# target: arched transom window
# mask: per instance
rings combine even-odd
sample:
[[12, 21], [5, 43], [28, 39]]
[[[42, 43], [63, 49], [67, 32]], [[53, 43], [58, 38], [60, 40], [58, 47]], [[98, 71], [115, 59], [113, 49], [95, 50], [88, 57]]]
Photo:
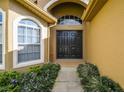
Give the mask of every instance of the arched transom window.
[[40, 36], [41, 31], [40, 27], [37, 23], [32, 20], [28, 19], [22, 19], [18, 24], [18, 50], [19, 48], [18, 53], [18, 63], [20, 63], [30, 61], [36, 60], [40, 59], [40, 38], [41, 34]]
[[79, 18], [75, 16], [69, 15], [65, 15], [67, 16], [62, 16], [62, 17], [58, 19], [58, 24], [61, 25], [78, 25], [82, 24], [82, 20]]

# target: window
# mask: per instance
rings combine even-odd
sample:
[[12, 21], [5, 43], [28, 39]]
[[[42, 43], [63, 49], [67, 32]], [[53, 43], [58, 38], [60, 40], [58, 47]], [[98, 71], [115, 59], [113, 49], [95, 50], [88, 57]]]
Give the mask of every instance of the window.
[[58, 19], [58, 24], [61, 25], [78, 25], [82, 24], [82, 20], [79, 18], [75, 16], [69, 15], [65, 16], [64, 16]]
[[4, 41], [3, 43], [4, 39], [4, 21], [5, 17], [4, 19], [5, 14], [3, 10], [0, 9], [0, 69], [4, 69], [5, 68], [4, 65], [5, 67], [4, 62]]
[[20, 50], [18, 52], [18, 62], [21, 63], [19, 62], [24, 62], [34, 60], [40, 59], [40, 27], [34, 22], [32, 20], [24, 19], [25, 20], [21, 20], [18, 25], [18, 46]]
[[[33, 17], [29, 18], [27, 16], [27, 18], [19, 20], [20, 21], [15, 22], [15, 26], [17, 24], [16, 28], [17, 32], [16, 30], [17, 35], [16, 33], [17, 41], [15, 42], [16, 44], [14, 45], [17, 45], [17, 51], [18, 49], [17, 53], [13, 53], [16, 54], [16, 65], [19, 65], [15, 67], [20, 67], [29, 65], [36, 64], [41, 62], [41, 59], [43, 59], [43, 52], [44, 54], [43, 47], [43, 40], [41, 40], [41, 33], [42, 33], [40, 24], [39, 20], [37, 23], [37, 20], [33, 18], [33, 21], [32, 18]], [[42, 50], [42, 54], [41, 52]], [[42, 61], [43, 63], [43, 60]]]
[[2, 64], [2, 13], [0, 11], [0, 64]]

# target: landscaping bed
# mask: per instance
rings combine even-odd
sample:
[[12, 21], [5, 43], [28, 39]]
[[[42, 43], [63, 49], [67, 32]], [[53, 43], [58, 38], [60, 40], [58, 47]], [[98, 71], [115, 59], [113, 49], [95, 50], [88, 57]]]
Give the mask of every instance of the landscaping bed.
[[43, 66], [39, 66], [33, 67], [26, 73], [20, 73], [13, 71], [15, 72], [4, 72], [0, 73], [0, 92], [48, 92], [52, 91], [53, 86], [55, 82], [56, 78], [58, 75], [58, 73], [60, 69], [60, 65], [56, 64], [44, 64]]
[[99, 70], [96, 65], [90, 63], [86, 63], [84, 64], [80, 64], [77, 69], [77, 71], [79, 75], [82, 86], [82, 88], [83, 88], [85, 92], [122, 92], [124, 91], [119, 84], [114, 81], [106, 76], [100, 76], [100, 74]]

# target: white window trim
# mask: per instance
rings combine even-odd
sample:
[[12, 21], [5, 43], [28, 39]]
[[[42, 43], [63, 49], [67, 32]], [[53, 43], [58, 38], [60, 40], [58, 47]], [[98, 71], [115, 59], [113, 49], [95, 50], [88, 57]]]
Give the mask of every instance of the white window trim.
[[[28, 16], [22, 16], [20, 17], [19, 17], [14, 21], [13, 26], [13, 68], [18, 68], [32, 65], [39, 64], [44, 62], [44, 39], [42, 38], [43, 36], [43, 25], [40, 23], [42, 22], [40, 22], [36, 19], [34, 17]], [[28, 19], [32, 20], [38, 24], [40, 26], [41, 30], [41, 34], [39, 35], [41, 35], [40, 44], [40, 57], [41, 59], [31, 61], [21, 62], [23, 63], [18, 63], [18, 27], [19, 21], [23, 20], [21, 19]]]
[[5, 68], [5, 11], [3, 11], [0, 7], [0, 11], [2, 14], [2, 64], [0, 64], [0, 70], [4, 70]]

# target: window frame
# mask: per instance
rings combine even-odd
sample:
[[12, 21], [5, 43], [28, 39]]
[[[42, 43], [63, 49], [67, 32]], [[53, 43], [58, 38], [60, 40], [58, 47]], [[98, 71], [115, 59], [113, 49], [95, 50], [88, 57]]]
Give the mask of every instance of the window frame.
[[[43, 31], [43, 26], [40, 21], [39, 22], [36, 18], [29, 16], [21, 16], [19, 17], [14, 21], [13, 26], [13, 68], [18, 68], [28, 66], [37, 64], [44, 63], [44, 46]], [[19, 49], [18, 44], [19, 46], [18, 39], [18, 30], [19, 22], [24, 19], [28, 19], [33, 21], [39, 25], [40, 29], [40, 59], [30, 61], [26, 61], [21, 63], [18, 62], [18, 51]]]
[[[27, 36], [25, 37], [26, 39], [25, 40], [26, 40], [26, 43], [20, 43], [18, 42], [20, 45], [26, 45], [27, 44], [27, 45], [30, 45], [31, 44], [31, 45], [39, 45], [40, 44], [40, 42], [39, 43], [29, 43], [29, 42], [27, 42], [27, 37], [28, 37], [27, 31], [28, 31], [27, 28], [30, 28], [33, 29], [33, 32], [34, 30], [41, 30], [41, 27], [35, 27], [35, 26], [31, 26], [26, 24], [20, 24], [19, 22], [18, 27], [22, 27], [26, 29], [25, 35], [23, 34], [24, 36]], [[41, 35], [37, 36], [33, 35], [33, 37], [35, 37], [40, 39], [41, 38]], [[23, 36], [21, 34], [18, 34], [18, 36]], [[32, 34], [31, 37], [32, 37]], [[33, 20], [32, 20], [33, 21]], [[36, 23], [37, 24], [37, 23]], [[41, 32], [41, 31], [40, 31]], [[40, 38], [39, 37], [40, 37]]]
[[5, 68], [5, 22], [6, 18], [5, 20], [6, 16], [5, 11], [4, 10], [0, 8], [0, 12], [2, 13], [2, 22], [0, 24], [2, 24], [2, 64], [0, 64], [0, 70], [4, 70]]
[[[65, 15], [65, 16], [62, 16], [58, 18], [58, 22], [57, 23], [58, 25], [69, 25], [70, 26], [70, 25], [74, 25], [75, 26], [75, 25], [82, 25], [83, 24], [83, 21], [81, 20], [82, 19], [76, 16], [73, 16], [73, 15]], [[72, 24], [69, 23], [71, 21], [73, 20], [74, 22]], [[69, 20], [68, 22], [67, 20]], [[66, 21], [67, 21], [67, 22]], [[67, 24], [68, 23], [68, 24]]]

